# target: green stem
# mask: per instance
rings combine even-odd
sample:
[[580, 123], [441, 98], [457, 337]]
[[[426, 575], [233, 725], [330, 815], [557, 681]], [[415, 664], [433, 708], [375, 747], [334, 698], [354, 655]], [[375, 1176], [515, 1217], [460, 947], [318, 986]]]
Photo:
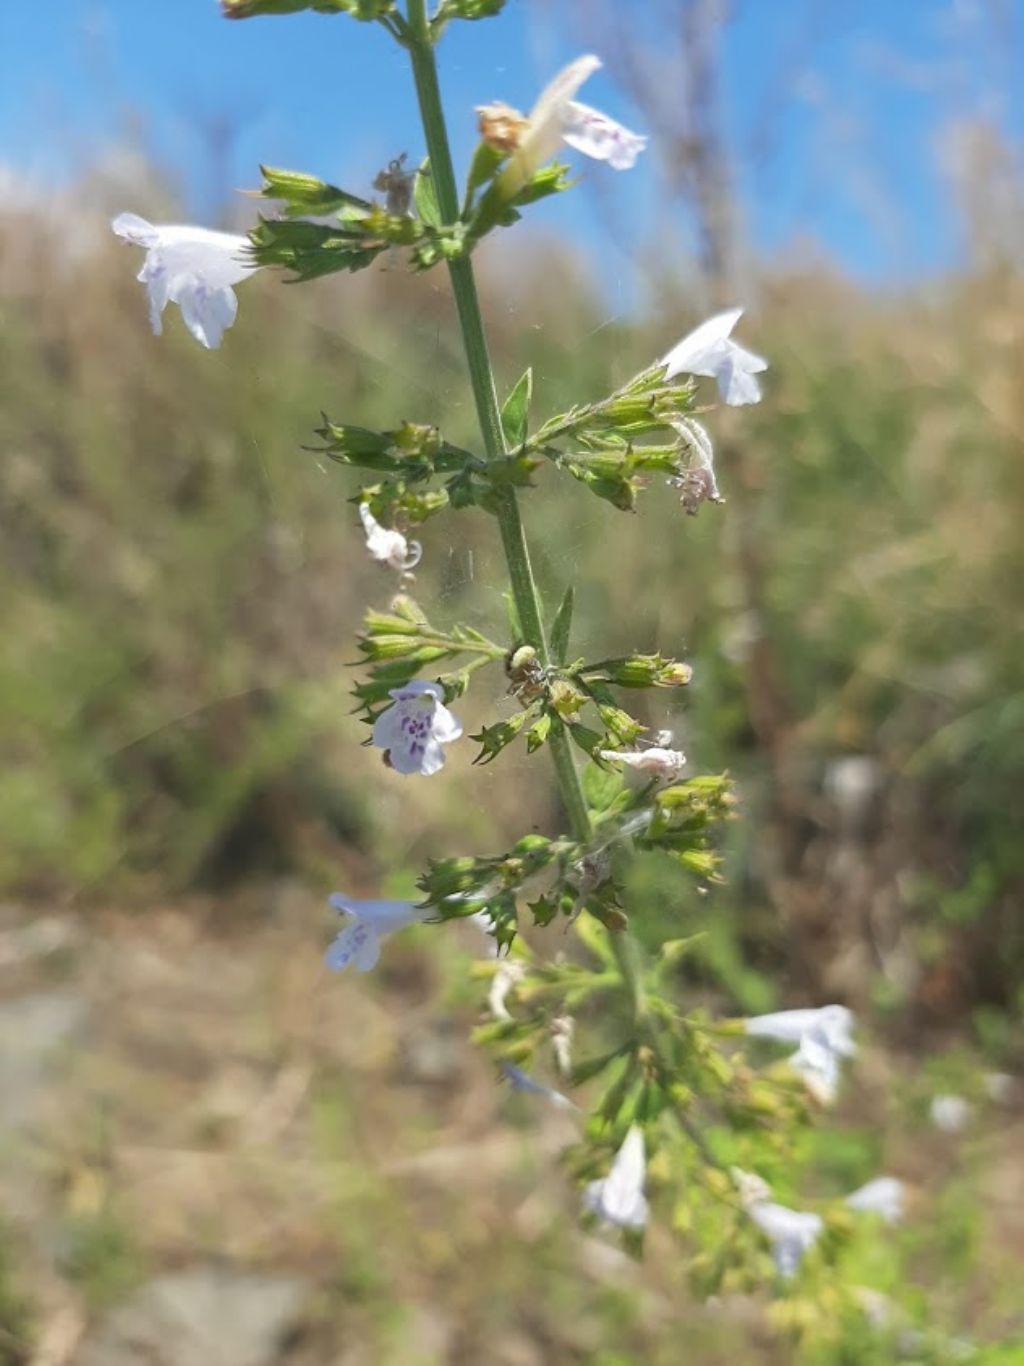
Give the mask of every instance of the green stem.
[[[444, 222], [455, 223], [459, 216], [459, 196], [452, 162], [425, 0], [408, 0], [408, 48], [410, 55], [439, 212]], [[480, 428], [487, 459], [497, 459], [507, 454], [494, 379], [472, 264], [469, 256], [449, 261], [449, 270]], [[546, 666], [551, 661], [540, 601], [515, 491], [511, 486], [496, 489], [494, 504], [509, 573], [512, 593], [525, 639]], [[594, 834], [568, 736], [562, 731], [549, 741], [561, 796], [575, 837], [585, 843]], [[644, 1013], [643, 992], [635, 943], [623, 933], [609, 935], [637, 1017]]]

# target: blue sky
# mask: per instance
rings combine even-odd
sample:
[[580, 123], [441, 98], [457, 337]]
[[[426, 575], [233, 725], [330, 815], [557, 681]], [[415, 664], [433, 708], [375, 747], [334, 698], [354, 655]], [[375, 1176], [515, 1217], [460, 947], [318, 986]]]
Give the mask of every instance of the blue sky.
[[[314, 15], [231, 23], [221, 19], [216, 0], [4, 0], [0, 5], [0, 162], [45, 183], [63, 183], [125, 141], [141, 141], [181, 188], [193, 216], [209, 218], [224, 187], [256, 184], [258, 161], [314, 171], [364, 192], [377, 169], [398, 152], [422, 153], [411, 86], [403, 55], [376, 27]], [[1024, 136], [1024, 114], [1012, 102], [1013, 72], [1024, 69], [1024, 0], [738, 0], [724, 50], [723, 80], [747, 235], [758, 252], [793, 257], [800, 242], [813, 239], [852, 273], [871, 281], [897, 280], [938, 271], [957, 260], [957, 225], [937, 155], [950, 118], [985, 113], [1018, 138]], [[442, 76], [452, 116], [456, 156], [464, 159], [474, 141], [472, 106], [497, 97], [526, 109], [546, 77], [588, 45], [579, 20], [580, 0], [511, 0], [500, 20], [453, 26], [442, 50]], [[596, 213], [593, 195], [566, 196], [540, 210], [545, 225], [583, 235], [592, 251], [627, 251], [636, 238], [620, 220], [649, 214], [656, 183], [650, 164], [626, 177], [588, 163], [586, 180], [614, 213]], [[643, 118], [604, 71], [583, 92], [586, 98], [643, 132]], [[230, 145], [220, 158], [211, 153], [210, 127], [230, 127]], [[637, 0], [637, 22], [652, 11]], [[996, 10], [1004, 15], [1001, 30], [989, 21]]]

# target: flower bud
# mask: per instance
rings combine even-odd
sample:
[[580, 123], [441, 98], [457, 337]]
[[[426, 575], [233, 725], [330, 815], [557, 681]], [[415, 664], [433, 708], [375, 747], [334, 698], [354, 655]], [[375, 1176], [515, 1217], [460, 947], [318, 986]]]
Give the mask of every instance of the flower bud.
[[[693, 670], [687, 665], [678, 661], [664, 659], [660, 654], [648, 655], [636, 655], [604, 661], [594, 667], [592, 672], [621, 687], [675, 687], [689, 684]], [[583, 677], [591, 675], [591, 670], [583, 670]]]
[[519, 111], [501, 101], [477, 107], [479, 132], [485, 143], [506, 155], [514, 151], [519, 145], [529, 125], [529, 119]]

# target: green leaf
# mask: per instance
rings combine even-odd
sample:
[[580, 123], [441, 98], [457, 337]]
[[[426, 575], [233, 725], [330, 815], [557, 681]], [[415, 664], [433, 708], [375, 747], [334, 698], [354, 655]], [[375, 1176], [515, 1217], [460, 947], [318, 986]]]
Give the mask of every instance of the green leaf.
[[578, 723], [568, 723], [568, 727], [572, 740], [579, 748], [592, 757], [605, 743], [604, 735]]
[[454, 19], [460, 19], [472, 21], [498, 16], [507, 0], [444, 0], [431, 24], [439, 27]]
[[583, 1084], [597, 1076], [619, 1058], [629, 1051], [630, 1045], [627, 1043], [618, 1047], [607, 1053], [588, 1059], [581, 1060], [573, 1066], [570, 1076], [571, 1084], [575, 1087]]
[[527, 434], [529, 411], [532, 395], [532, 369], [528, 368], [511, 391], [501, 410], [501, 423], [506, 443], [510, 450], [514, 450], [523, 444]]
[[553, 662], [557, 665], [563, 665], [567, 657], [574, 604], [574, 587], [570, 584], [567, 588], [555, 616], [550, 632], [550, 646]]
[[309, 11], [326, 14], [346, 13], [359, 20], [374, 21], [395, 12], [395, 0], [221, 0], [222, 11], [225, 17], [231, 19], [244, 19], [253, 17], [285, 15], [302, 11]]
[[437, 198], [436, 189], [428, 158], [421, 163], [416, 175], [414, 190], [414, 203], [418, 217], [430, 227], [440, 227], [443, 221]]
[[223, 15], [229, 19], [243, 19], [253, 17], [272, 15], [283, 15], [308, 10], [323, 13], [343, 13], [345, 8], [343, 0], [221, 0]]
[[307, 222], [263, 220], [249, 234], [254, 261], [260, 265], [277, 265], [293, 270], [296, 280], [303, 281], [339, 271], [355, 271], [368, 267], [386, 247], [387, 243], [379, 241], [366, 242], [361, 231], [355, 231], [340, 224], [336, 228]]
[[465, 202], [467, 208], [472, 204], [473, 198], [477, 190], [492, 180], [506, 159], [506, 154], [485, 141], [481, 141], [478, 145], [473, 157], [467, 179]]
[[583, 791], [588, 808], [593, 812], [600, 813], [610, 809], [625, 785], [620, 773], [602, 769], [596, 764], [590, 764], [584, 770], [582, 777]]
[[513, 741], [534, 713], [528, 709], [492, 726], [486, 727], [477, 735], [470, 737], [481, 744], [481, 750], [473, 762], [480, 764], [489, 763], [509, 744]]
[[474, 243], [498, 226], [511, 226], [521, 217], [519, 208], [543, 198], [570, 188], [567, 166], [555, 163], [540, 169], [526, 185], [522, 186], [509, 198], [503, 189], [500, 177], [492, 183], [481, 197], [468, 229], [470, 238]]

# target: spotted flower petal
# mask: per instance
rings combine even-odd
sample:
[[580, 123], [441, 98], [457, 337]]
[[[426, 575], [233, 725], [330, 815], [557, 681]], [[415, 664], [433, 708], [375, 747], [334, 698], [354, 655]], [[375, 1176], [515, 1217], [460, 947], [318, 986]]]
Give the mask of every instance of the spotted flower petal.
[[365, 900], [353, 899], [336, 892], [328, 899], [332, 909], [351, 918], [329, 947], [325, 955], [325, 962], [333, 971], [342, 971], [350, 965], [362, 972], [370, 971], [379, 960], [381, 940], [386, 935], [423, 919], [426, 910], [409, 901]]
[[462, 736], [462, 725], [443, 704], [443, 689], [439, 684], [414, 680], [402, 687], [389, 691], [395, 702], [376, 719], [372, 734], [372, 743], [385, 751], [391, 767], [398, 773], [432, 775], [443, 767], [445, 758], [442, 746]]
[[564, 142], [578, 151], [596, 160], [605, 161], [615, 170], [630, 170], [647, 144], [647, 138], [632, 132], [610, 117], [591, 107], [575, 101], [569, 101], [563, 109], [561, 135]]

